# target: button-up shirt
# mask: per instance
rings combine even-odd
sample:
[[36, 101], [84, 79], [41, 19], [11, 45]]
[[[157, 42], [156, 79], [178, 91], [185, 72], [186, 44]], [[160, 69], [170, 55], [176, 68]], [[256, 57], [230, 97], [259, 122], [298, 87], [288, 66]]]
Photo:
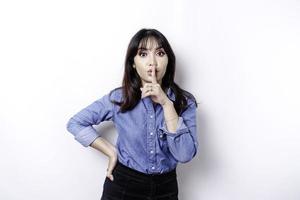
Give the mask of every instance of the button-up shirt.
[[[179, 115], [176, 132], [169, 132], [165, 122], [163, 109], [160, 104], [154, 104], [150, 96], [142, 98], [133, 109], [124, 113], [118, 112], [120, 106], [113, 104], [110, 100], [122, 101], [122, 90], [119, 88], [112, 91], [111, 95], [108, 93], [81, 110], [68, 120], [67, 126], [67, 130], [74, 135], [74, 138], [85, 147], [88, 147], [96, 138], [101, 137], [101, 132], [96, 130], [92, 125], [97, 125], [104, 121], [113, 121], [118, 134], [116, 145], [118, 160], [123, 164], [128, 167], [147, 174], [159, 174], [168, 172], [175, 168], [178, 162], [184, 163], [190, 161], [196, 154], [198, 149], [198, 145], [196, 121], [196, 103], [188, 98], [188, 107]], [[175, 95], [171, 88], [168, 88], [167, 93], [168, 98], [175, 102]]]

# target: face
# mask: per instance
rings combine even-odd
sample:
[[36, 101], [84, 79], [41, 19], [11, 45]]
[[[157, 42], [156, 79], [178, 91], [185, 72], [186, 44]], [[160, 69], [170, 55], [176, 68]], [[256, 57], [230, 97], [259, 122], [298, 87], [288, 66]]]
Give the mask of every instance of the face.
[[141, 48], [141, 44], [140, 43], [139, 48], [137, 54], [134, 58], [134, 62], [133, 66], [136, 70], [140, 77], [142, 82], [143, 87], [145, 83], [151, 83], [151, 67], [155, 65], [157, 83], [158, 82], [161, 86], [162, 79], [166, 71], [167, 66], [168, 62], [168, 57], [163, 48], [158, 46], [157, 41], [153, 38], [148, 38], [146, 49]]

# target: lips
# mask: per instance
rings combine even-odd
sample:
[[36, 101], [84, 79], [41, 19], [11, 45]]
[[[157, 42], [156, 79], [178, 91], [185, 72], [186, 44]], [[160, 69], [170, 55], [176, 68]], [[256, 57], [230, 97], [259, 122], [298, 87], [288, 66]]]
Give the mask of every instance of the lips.
[[[146, 72], [151, 73], [152, 73], [152, 70], [149, 70]], [[159, 71], [155, 70], [156, 73]]]

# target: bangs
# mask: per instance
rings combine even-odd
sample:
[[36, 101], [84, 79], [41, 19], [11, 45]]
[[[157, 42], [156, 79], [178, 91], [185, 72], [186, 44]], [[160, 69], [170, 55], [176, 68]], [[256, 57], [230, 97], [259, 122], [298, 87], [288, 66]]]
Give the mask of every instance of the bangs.
[[138, 49], [148, 49], [148, 48], [150, 49], [155, 46], [157, 42], [157, 47], [163, 47], [163, 42], [160, 38], [150, 35], [148, 36], [147, 36], [141, 39], [141, 41], [140, 41]]

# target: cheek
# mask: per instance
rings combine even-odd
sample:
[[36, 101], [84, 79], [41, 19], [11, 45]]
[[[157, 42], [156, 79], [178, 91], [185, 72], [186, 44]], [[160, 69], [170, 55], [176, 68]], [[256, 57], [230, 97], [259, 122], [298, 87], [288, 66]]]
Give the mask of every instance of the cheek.
[[142, 77], [147, 77], [148, 76], [147, 73], [146, 69], [144, 69], [143, 65], [140, 63], [136, 63], [136, 70], [139, 76]]
[[134, 59], [134, 64], [135, 64], [137, 68], [141, 68], [144, 64], [145, 60], [144, 62], [144, 59], [139, 58], [141, 57], [135, 56]]
[[162, 78], [166, 70], [168, 63], [168, 59], [162, 59], [160, 63], [160, 66], [161, 76]]
[[166, 71], [166, 68], [164, 68], [162, 72], [161, 70], [160, 77], [161, 80], [164, 76]]
[[140, 75], [138, 76], [145, 76], [145, 74], [144, 70], [140, 69], [142, 68], [137, 67], [136, 69], [138, 74]]
[[166, 57], [162, 58], [161, 58], [159, 62], [160, 62], [160, 66], [163, 68], [167, 66], [168, 62], [168, 58]]
[[135, 59], [134, 62], [136, 69], [136, 70], [138, 73], [140, 75], [145, 73], [144, 66], [143, 68], [144, 64], [143, 61], [139, 60], [140, 59]]

